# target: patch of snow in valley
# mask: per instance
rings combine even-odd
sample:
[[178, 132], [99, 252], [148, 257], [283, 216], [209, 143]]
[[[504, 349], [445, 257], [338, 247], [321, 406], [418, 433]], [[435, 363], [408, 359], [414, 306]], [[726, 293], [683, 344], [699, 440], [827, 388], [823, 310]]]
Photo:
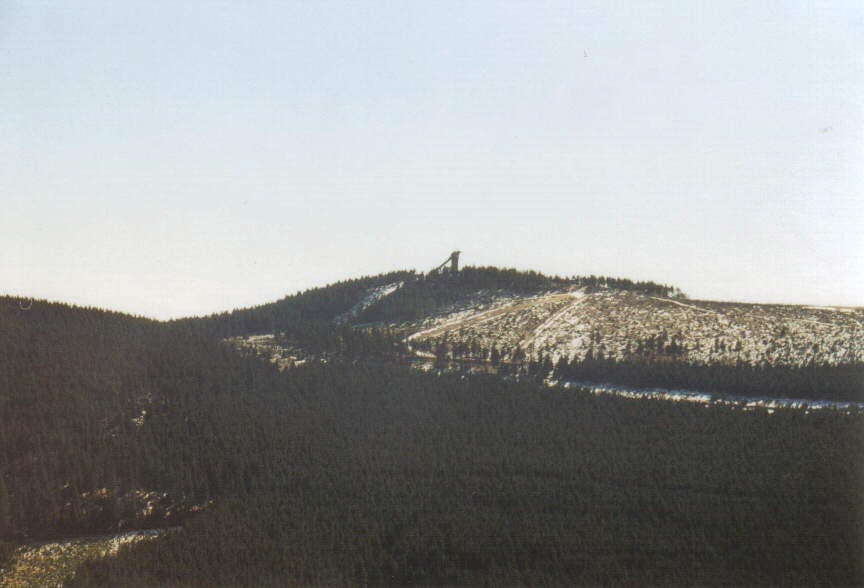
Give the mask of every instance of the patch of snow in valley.
[[154, 540], [168, 533], [178, 531], [179, 527], [139, 530], [104, 536], [90, 536], [24, 545], [16, 550], [8, 568], [0, 570], [0, 585], [10, 588], [26, 588], [62, 586], [75, 575], [76, 569], [86, 561], [116, 556], [121, 547], [141, 542]]
[[226, 342], [240, 350], [249, 350], [264, 358], [281, 370], [297, 367], [304, 364], [306, 360], [305, 355], [301, 349], [294, 347], [288, 347], [278, 344], [276, 335], [270, 334], [258, 334], [260, 335], [240, 336], [228, 338]]

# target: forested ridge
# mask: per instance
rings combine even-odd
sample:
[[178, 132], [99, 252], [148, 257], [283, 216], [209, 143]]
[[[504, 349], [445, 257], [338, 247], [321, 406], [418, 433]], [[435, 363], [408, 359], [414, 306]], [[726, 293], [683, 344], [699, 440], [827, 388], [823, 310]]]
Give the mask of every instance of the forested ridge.
[[[468, 266], [456, 274], [420, 274], [407, 270], [346, 281], [302, 292], [273, 303], [200, 318], [183, 319], [173, 324], [213, 338], [269, 333], [318, 357], [334, 353], [365, 356], [371, 351], [399, 350], [404, 354], [410, 351], [399, 343], [406, 333], [397, 326], [426, 318], [467, 300], [491, 300], [495, 295], [526, 296], [577, 287], [589, 292], [601, 289], [621, 290], [651, 296], [680, 298], [683, 294], [673, 286], [598, 276], [561, 277], [507, 269]], [[411, 347], [435, 353], [441, 366], [450, 361], [477, 360], [487, 362], [504, 375], [529, 373], [566, 380], [643, 387], [682, 388], [733, 395], [774, 396], [817, 400], [864, 401], [864, 366], [859, 363], [822, 363], [810, 361], [800, 366], [782, 366], [763, 361], [755, 365], [744, 362], [694, 362], [684, 360], [685, 349], [676, 335], [662, 331], [647, 337], [628, 339], [629, 352], [619, 359], [604, 356], [597, 332], [598, 346], [581, 359], [573, 357], [528, 357], [523, 349], [498, 342], [479, 347], [476, 341], [412, 339]], [[361, 309], [346, 322], [334, 325], [335, 319], [351, 310], [370, 290], [387, 285], [400, 285], [393, 291]], [[356, 325], [366, 330], [377, 324], [376, 335], [384, 330], [389, 340], [357, 334]], [[713, 344], [722, 348], [728, 343], [717, 336]], [[386, 331], [387, 325], [397, 330]]]
[[663, 296], [682, 295], [677, 288], [654, 283], [599, 276], [577, 276], [569, 277], [549, 276], [533, 271], [467, 266], [457, 274], [424, 274], [409, 270], [404, 270], [339, 282], [323, 287], [306, 290], [271, 303], [200, 317], [180, 319], [176, 323], [219, 338], [257, 333], [293, 333], [310, 342], [328, 333], [335, 318], [351, 309], [369, 289], [393, 283], [402, 283], [401, 287], [390, 295], [364, 309], [355, 320], [360, 323], [395, 323], [419, 319], [483, 290], [488, 293], [531, 294], [570, 286], [619, 289]]
[[[409, 288], [431, 279], [441, 291], [484, 288], [542, 291], [552, 278], [480, 270], [462, 286], [446, 275], [434, 279], [401, 272], [339, 284], [245, 311], [165, 323], [98, 310], [37, 301], [26, 311], [12, 298], [0, 298], [0, 563], [19, 542], [142, 527], [182, 526], [182, 531], [120, 552], [117, 559], [92, 562], [78, 571], [74, 586], [183, 586], [365, 583], [618, 584], [626, 583], [851, 584], [864, 582], [861, 558], [864, 498], [860, 460], [864, 439], [861, 414], [740, 411], [613, 398], [545, 388], [531, 378], [512, 379], [459, 373], [420, 373], [386, 361], [363, 361], [403, 350], [395, 332], [354, 330], [333, 324], [333, 317], [350, 310], [368, 288], [404, 280], [409, 296], [397, 305], [407, 316], [426, 305]], [[342, 352], [285, 372], [222, 341], [225, 336], [269, 330], [274, 326], [287, 337]], [[613, 370], [596, 358], [593, 365], [529, 365], [535, 376], [547, 369]]]
[[[243, 485], [244, 451], [266, 442], [254, 429], [244, 430], [251, 423], [267, 421], [266, 403], [286, 398], [275, 392], [276, 373], [255, 359], [243, 357], [225, 345], [187, 329], [112, 313], [38, 302], [26, 313], [5, 298], [0, 313], [0, 405], [3, 417], [0, 444], [0, 536], [20, 540], [113, 530], [121, 521], [130, 526], [160, 524], [170, 508], [205, 501], [219, 490]], [[137, 490], [167, 492], [164, 498], [140, 495]], [[207, 439], [222, 438], [222, 445], [206, 446]], [[244, 445], [233, 445], [229, 439], [245, 437]], [[261, 414], [243, 413], [251, 405]]]
[[219, 338], [256, 333], [271, 333], [280, 332], [294, 334], [310, 340], [332, 329], [335, 318], [351, 309], [369, 289], [386, 284], [417, 279], [416, 271], [396, 271], [379, 275], [337, 282], [323, 287], [313, 288], [288, 296], [278, 301], [201, 317], [193, 317], [172, 321], [175, 325], [191, 329], [211, 337]]

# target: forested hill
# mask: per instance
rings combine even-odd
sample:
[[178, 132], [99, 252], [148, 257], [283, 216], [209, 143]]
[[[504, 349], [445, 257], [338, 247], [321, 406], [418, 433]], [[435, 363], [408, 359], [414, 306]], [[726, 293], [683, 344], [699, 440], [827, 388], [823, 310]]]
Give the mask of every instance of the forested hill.
[[467, 266], [456, 274], [444, 273], [425, 274], [404, 270], [339, 282], [288, 296], [278, 301], [203, 317], [183, 319], [174, 322], [220, 338], [258, 333], [282, 332], [313, 340], [319, 338], [322, 331], [331, 330], [341, 317], [352, 323], [391, 323], [417, 320], [478, 295], [492, 296], [496, 294], [527, 295], [573, 287], [629, 291], [658, 296], [683, 296], [677, 288], [650, 282], [600, 276], [577, 276], [569, 277], [549, 276], [535, 271]]
[[299, 329], [326, 328], [334, 323], [337, 317], [348, 312], [364, 298], [370, 290], [390, 284], [398, 284], [416, 279], [416, 272], [404, 270], [337, 282], [326, 286], [309, 289], [283, 298], [277, 301], [248, 308], [237, 309], [203, 317], [194, 317], [171, 321], [175, 325], [192, 328], [202, 333], [220, 338], [263, 332], [293, 332]]
[[[266, 466], [255, 457], [273, 434], [267, 423], [292, 400], [284, 392], [301, 384], [275, 369], [222, 343], [224, 337], [244, 333], [286, 331], [309, 341], [318, 333], [333, 333], [339, 316], [354, 318], [379, 301], [368, 293], [398, 284], [409, 293], [442, 288], [451, 292], [491, 288], [530, 291], [561, 285], [562, 279], [490, 269], [467, 270], [458, 277], [426, 278], [408, 270], [347, 281], [293, 295], [273, 303], [204, 318], [186, 319], [166, 323], [104, 310], [40, 301], [23, 306], [17, 298], [0, 297], [0, 522], [0, 538], [33, 538], [111, 530], [120, 525], [156, 525], [218, 495], [248, 491], [255, 485], [253, 472]], [[244, 438], [243, 444], [227, 442], [233, 435]]]
[[304, 584], [490, 584], [494, 585], [655, 584], [860, 584], [864, 574], [860, 560], [862, 510], [860, 454], [864, 445], [860, 415], [839, 413], [755, 412], [593, 396], [577, 390], [552, 390], [532, 382], [453, 373], [431, 375], [388, 364], [332, 361], [283, 371], [234, 349], [191, 321], [163, 323], [102, 311], [38, 302], [25, 311], [13, 299], [1, 298], [0, 317], [0, 580], [17, 543], [154, 526], [182, 527], [180, 531], [79, 569], [73, 582], [79, 586], [278, 586]]
[[[252, 417], [244, 406], [252, 402], [264, 424], [283, 396], [271, 390], [273, 379], [278, 377], [269, 366], [243, 356], [227, 346], [184, 327], [108, 312], [37, 301], [26, 311], [13, 298], [0, 299], [0, 541], [112, 530], [121, 525], [162, 524], [172, 510], [173, 515], [220, 492], [244, 487], [243, 466], [264, 441], [262, 429], [248, 428]], [[249, 445], [208, 443], [217, 430], [220, 439], [227, 435], [243, 436]]]

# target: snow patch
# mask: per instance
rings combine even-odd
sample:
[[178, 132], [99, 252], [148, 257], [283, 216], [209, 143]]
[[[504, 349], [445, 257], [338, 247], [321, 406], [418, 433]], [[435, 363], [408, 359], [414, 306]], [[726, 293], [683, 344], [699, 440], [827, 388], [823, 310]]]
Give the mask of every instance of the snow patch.
[[807, 415], [816, 410], [833, 410], [848, 414], [864, 413], [864, 402], [785, 398], [757, 397], [749, 397], [724, 394], [716, 394], [692, 390], [653, 388], [640, 388], [608, 384], [599, 384], [571, 381], [547, 381], [548, 386], [566, 389], [575, 388], [584, 389], [595, 395], [611, 395], [634, 399], [650, 399], [734, 407], [749, 411], [762, 408], [772, 415], [777, 409], [788, 409], [803, 410]]
[[348, 311], [336, 317], [333, 321], [337, 324], [343, 324], [357, 317], [363, 311], [382, 299], [390, 295], [403, 286], [404, 282], [402, 281], [371, 288], [370, 288], [362, 298]]

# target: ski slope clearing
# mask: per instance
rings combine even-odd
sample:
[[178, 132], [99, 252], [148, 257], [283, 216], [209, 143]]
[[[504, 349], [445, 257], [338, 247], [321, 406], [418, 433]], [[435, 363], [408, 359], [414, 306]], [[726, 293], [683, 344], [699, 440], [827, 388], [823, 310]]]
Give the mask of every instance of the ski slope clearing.
[[[533, 329], [532, 320], [536, 320], [544, 316], [549, 311], [555, 312], [572, 302], [572, 298], [566, 294], [555, 294], [544, 296], [523, 298], [514, 300], [506, 298], [496, 300], [489, 304], [489, 310], [482, 310], [487, 307], [481, 304], [472, 309], [453, 312], [442, 319], [432, 319], [431, 321], [435, 326], [413, 334], [408, 339], [416, 339], [433, 338], [455, 330], [462, 332], [478, 332], [476, 328], [488, 323], [502, 327], [500, 321], [509, 317], [520, 317], [521, 321], [505, 324], [518, 335], [525, 335]], [[498, 327], [498, 331], [506, 330]]]
[[333, 321], [337, 324], [342, 324], [347, 323], [358, 317], [363, 311], [396, 291], [403, 286], [404, 282], [400, 281], [376, 287], [370, 288], [362, 298], [348, 311], [336, 317]]

